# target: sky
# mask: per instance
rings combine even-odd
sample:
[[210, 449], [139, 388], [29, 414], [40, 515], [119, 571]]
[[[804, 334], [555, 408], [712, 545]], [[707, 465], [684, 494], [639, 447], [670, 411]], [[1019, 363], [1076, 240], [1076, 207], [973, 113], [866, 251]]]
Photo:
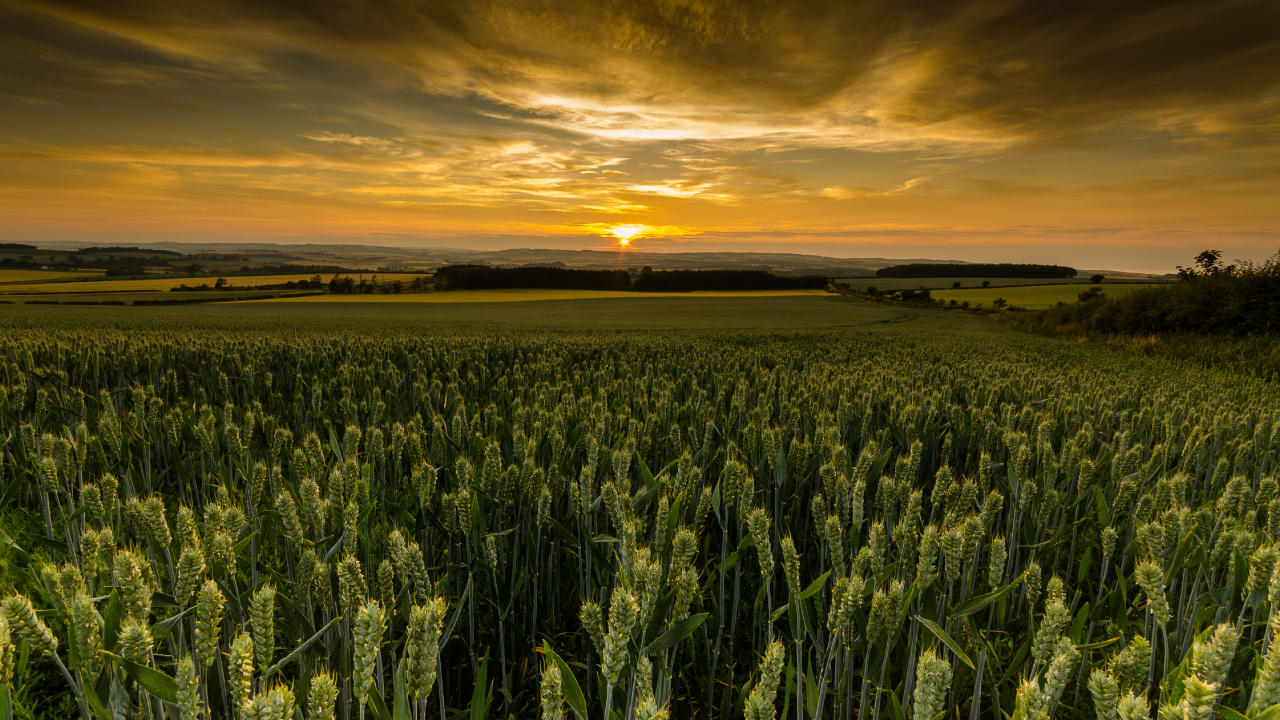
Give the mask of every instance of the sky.
[[633, 247], [659, 251], [787, 251], [846, 257], [933, 257], [983, 261], [1062, 262], [1082, 267], [1167, 271], [1206, 248], [1222, 249], [1226, 258], [1261, 259], [1280, 250], [1280, 7], [1274, 0], [1157, 2], [1152, 0], [847, 0], [838, 2], [745, 0], [386, 0], [375, 3], [352, 0], [0, 0], [0, 241], [74, 240], [97, 244], [166, 241], [345, 242], [399, 246], [608, 248], [627, 238]]

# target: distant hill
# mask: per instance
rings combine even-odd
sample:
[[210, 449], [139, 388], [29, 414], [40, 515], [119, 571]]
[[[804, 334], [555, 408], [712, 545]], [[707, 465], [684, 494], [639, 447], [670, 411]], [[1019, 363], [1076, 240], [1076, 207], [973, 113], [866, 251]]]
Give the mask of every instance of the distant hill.
[[[795, 253], [740, 252], [657, 252], [632, 249], [620, 250], [573, 250], [522, 248], [499, 250], [473, 250], [443, 247], [410, 248], [382, 246], [327, 244], [215, 243], [160, 242], [137, 245], [141, 252], [170, 251], [192, 256], [205, 253], [230, 254], [243, 258], [236, 266], [329, 265], [380, 271], [432, 270], [441, 265], [474, 264], [496, 266], [525, 266], [540, 265], [579, 269], [639, 269], [648, 266], [655, 270], [694, 270], [705, 269], [758, 270], [786, 276], [819, 275], [830, 277], [872, 277], [877, 269], [906, 263], [943, 262], [964, 265], [963, 261], [917, 258], [841, 258]], [[40, 244], [40, 248], [65, 252], [85, 247], [91, 244], [65, 241], [48, 241]]]
[[524, 248], [494, 251], [472, 251], [442, 248], [431, 248], [421, 252], [433, 253], [452, 262], [477, 264], [506, 265], [558, 264], [563, 267], [594, 269], [637, 268], [648, 266], [656, 270], [728, 269], [739, 270], [760, 270], [782, 275], [825, 275], [831, 277], [871, 277], [878, 268], [902, 263], [904, 260], [881, 258], [839, 258], [791, 253], [722, 252], [669, 252], [577, 250], [564, 250]]

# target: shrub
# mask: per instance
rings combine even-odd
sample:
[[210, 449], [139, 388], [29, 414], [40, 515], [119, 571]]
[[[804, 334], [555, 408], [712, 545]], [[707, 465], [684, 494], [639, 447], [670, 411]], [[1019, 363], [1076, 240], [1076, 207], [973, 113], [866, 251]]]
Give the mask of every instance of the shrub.
[[1079, 294], [1080, 303], [1046, 309], [1019, 322], [1022, 327], [1043, 331], [1069, 327], [1078, 332], [1103, 335], [1227, 334], [1239, 336], [1280, 333], [1280, 252], [1260, 264], [1246, 262], [1224, 267], [1217, 256], [1205, 252], [1198, 257], [1200, 270], [1183, 270], [1181, 281], [1145, 287], [1109, 298], [1096, 287]]

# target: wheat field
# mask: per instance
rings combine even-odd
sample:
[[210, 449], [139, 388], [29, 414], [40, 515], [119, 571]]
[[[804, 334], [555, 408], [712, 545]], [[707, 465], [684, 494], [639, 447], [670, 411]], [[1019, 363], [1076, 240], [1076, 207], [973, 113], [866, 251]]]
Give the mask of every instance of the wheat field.
[[1280, 713], [1280, 650], [1277, 646], [1280, 402], [1274, 384], [1230, 372], [996, 330], [958, 331], [945, 319], [802, 330], [541, 329], [535, 324], [495, 331], [401, 321], [373, 324], [242, 314], [220, 308], [162, 325], [72, 322], [73, 313], [6, 314], [0, 346], [0, 526], [4, 530], [0, 644], [0, 712], [20, 717], [239, 719], [272, 718], [558, 718], [629, 720], [694, 717], [898, 720], [1218, 718], [1268, 720]]

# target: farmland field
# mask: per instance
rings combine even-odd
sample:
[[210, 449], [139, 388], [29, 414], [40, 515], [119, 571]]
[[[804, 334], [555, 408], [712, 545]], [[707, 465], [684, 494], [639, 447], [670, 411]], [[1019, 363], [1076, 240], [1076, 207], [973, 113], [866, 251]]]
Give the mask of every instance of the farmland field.
[[979, 316], [874, 305], [838, 296], [616, 297], [602, 299], [432, 303], [276, 302], [150, 308], [0, 305], [0, 583], [0, 695], [25, 717], [250, 718], [683, 718], [1136, 720], [1151, 706], [1171, 718], [1258, 718], [1280, 701], [1278, 538], [1280, 534], [1280, 397], [1274, 384], [1233, 372], [1016, 333]]
[[1033, 285], [998, 288], [970, 288], [937, 290], [932, 293], [933, 299], [948, 302], [954, 299], [957, 303], [968, 302], [974, 306], [981, 304], [989, 308], [997, 297], [1002, 298], [1010, 305], [1033, 309], [1047, 308], [1059, 302], [1070, 303], [1076, 302], [1080, 292], [1096, 287], [1108, 295], [1119, 295], [1137, 288], [1151, 286], [1143, 283], [1104, 283], [1100, 285]]
[[[991, 287], [1011, 287], [1051, 285], [1059, 286], [1070, 285], [1087, 285], [1091, 282], [1088, 277], [1065, 278], [982, 278], [966, 277], [920, 278], [856, 277], [854, 278], [839, 278], [833, 281], [849, 284], [851, 288], [863, 291], [870, 287], [883, 291], [926, 288], [939, 290], [950, 289], [955, 282], [960, 282], [963, 289], [981, 289], [982, 282], [988, 282]], [[1136, 278], [1109, 279], [1103, 284], [1109, 286], [1144, 281]]]
[[855, 278], [837, 278], [835, 282], [847, 283], [853, 288], [864, 291], [870, 286], [882, 291], [893, 291], [905, 289], [917, 289], [923, 287], [933, 289], [951, 288], [953, 282], [960, 282], [963, 287], [980, 287], [982, 282], [987, 281], [994, 287], [1049, 284], [1055, 285], [1089, 283], [1089, 278], [984, 278], [962, 277], [928, 278], [853, 277]]
[[123, 291], [92, 293], [88, 292], [59, 293], [55, 292], [23, 294], [8, 294], [0, 293], [0, 304], [21, 304], [26, 303], [41, 304], [54, 302], [72, 304], [106, 303], [111, 304], [131, 304], [136, 301], [152, 302], [161, 301], [225, 301], [240, 298], [276, 298], [283, 294], [290, 294], [304, 292], [285, 290], [251, 291], [247, 290], [237, 291], [233, 290], [228, 292], [186, 291], [161, 292], [157, 291]]
[[546, 289], [496, 289], [492, 290], [465, 290], [422, 293], [400, 293], [356, 295], [327, 295], [302, 298], [283, 299], [278, 302], [343, 303], [358, 302], [498, 303], [515, 302], [569, 300], [630, 299], [640, 299], [657, 297], [686, 298], [731, 298], [805, 296], [824, 296], [828, 294], [823, 290], [735, 291], [653, 292], [634, 292]]
[[[148, 307], [94, 307], [0, 304], [0, 321], [12, 327], [114, 327], [122, 330], [166, 328], [185, 331], [190, 324], [234, 331], [246, 326], [253, 328], [293, 329], [302, 324], [346, 333], [356, 324], [371, 329], [407, 328], [491, 330], [497, 332], [528, 328], [585, 329], [604, 332], [645, 328], [691, 330], [723, 329], [772, 330], [893, 324], [938, 315], [931, 312], [872, 304], [830, 294], [783, 296], [731, 296], [709, 297], [692, 294], [617, 293], [596, 299], [495, 302], [369, 302], [365, 296], [335, 296], [333, 301], [306, 303], [272, 301]], [[488, 291], [453, 291], [439, 294], [463, 298]], [[120, 296], [147, 299], [167, 298], [169, 294], [148, 293]], [[963, 317], [952, 320], [973, 328], [978, 318]], [[107, 299], [116, 295], [86, 296]], [[403, 294], [391, 297], [417, 297]]]
[[[82, 283], [49, 282], [41, 283], [32, 281], [9, 285], [0, 285], [0, 294], [13, 293], [26, 294], [48, 292], [60, 293], [75, 292], [167, 291], [181, 285], [198, 286], [202, 284], [213, 285], [218, 276], [202, 275], [198, 277], [177, 276], [160, 278], [126, 279], [117, 280], [96, 279]], [[233, 287], [276, 284], [310, 280], [316, 273], [303, 274], [292, 274], [229, 276], [225, 277]], [[376, 275], [380, 283], [398, 280], [408, 282], [422, 275], [398, 273], [364, 273], [363, 278], [370, 279]], [[334, 275], [330, 273], [321, 275], [322, 280], [327, 283]], [[340, 273], [341, 277], [359, 278], [360, 274]], [[0, 277], [6, 272], [41, 272], [37, 271], [0, 271]]]
[[64, 271], [29, 269], [13, 268], [0, 268], [0, 290], [3, 290], [5, 285], [12, 283], [36, 283], [98, 278], [104, 274], [99, 271]]

